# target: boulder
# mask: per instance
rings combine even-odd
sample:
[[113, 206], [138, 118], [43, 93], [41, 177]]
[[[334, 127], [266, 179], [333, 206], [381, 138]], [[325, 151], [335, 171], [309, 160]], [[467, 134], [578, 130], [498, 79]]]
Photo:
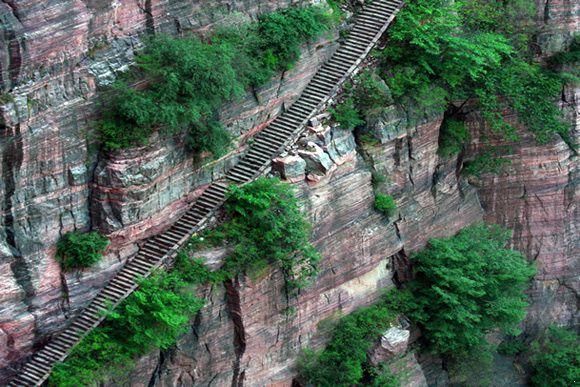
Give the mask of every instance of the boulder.
[[309, 142], [306, 150], [298, 150], [299, 156], [303, 158], [306, 163], [306, 167], [307, 171], [318, 171], [327, 174], [335, 165], [332, 161], [327, 153], [319, 146], [312, 142]]
[[285, 157], [280, 157], [273, 160], [273, 169], [278, 172], [279, 172], [282, 178], [291, 182], [296, 182], [304, 180], [305, 176], [306, 166], [306, 161], [300, 157], [295, 155], [290, 155]]

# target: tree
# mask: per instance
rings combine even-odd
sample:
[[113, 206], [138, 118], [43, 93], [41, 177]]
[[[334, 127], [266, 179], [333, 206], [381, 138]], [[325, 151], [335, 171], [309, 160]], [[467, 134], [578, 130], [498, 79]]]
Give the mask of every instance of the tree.
[[535, 271], [520, 252], [506, 248], [510, 233], [497, 226], [479, 224], [467, 228], [450, 238], [433, 239], [429, 243], [428, 247], [413, 257], [412, 262], [416, 278], [408, 284], [406, 302], [406, 313], [419, 324], [431, 349], [440, 354], [452, 355], [456, 357], [485, 344], [485, 334], [498, 328], [510, 334], [518, 333], [517, 324], [525, 317], [527, 303], [524, 291]]
[[530, 364], [532, 368], [532, 376], [531, 381], [533, 386], [571, 386], [577, 383], [580, 379], [580, 340], [577, 332], [560, 327], [552, 326], [547, 329], [539, 338], [532, 343], [530, 351]]
[[86, 233], [76, 231], [65, 234], [57, 244], [57, 251], [56, 256], [64, 270], [69, 270], [89, 267], [100, 261], [105, 250], [109, 243], [108, 239], [97, 232], [90, 232]]
[[316, 274], [316, 265], [320, 258], [319, 254], [309, 242], [310, 228], [299, 208], [298, 203], [291, 186], [276, 179], [261, 178], [242, 187], [230, 186], [225, 207], [229, 220], [221, 227], [226, 239], [235, 246], [225, 265], [226, 272], [238, 273], [244, 271], [251, 273], [261, 272], [269, 263], [278, 263], [283, 270], [289, 291], [303, 287], [311, 277]]

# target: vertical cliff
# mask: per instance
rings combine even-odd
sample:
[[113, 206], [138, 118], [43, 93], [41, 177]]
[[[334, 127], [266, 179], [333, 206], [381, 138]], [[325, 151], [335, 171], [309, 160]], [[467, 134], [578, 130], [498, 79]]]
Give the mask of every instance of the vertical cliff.
[[[580, 249], [578, 239], [580, 220], [578, 205], [580, 200], [579, 191], [578, 156], [561, 138], [555, 138], [546, 145], [539, 145], [527, 131], [520, 127], [520, 140], [513, 142], [491, 140], [491, 144], [503, 147], [502, 156], [511, 162], [499, 175], [486, 175], [474, 182], [477, 186], [486, 221], [503, 225], [513, 230], [513, 247], [525, 253], [529, 259], [536, 262], [538, 270], [530, 292], [532, 303], [525, 325], [527, 331], [531, 333], [550, 324], [575, 325], [579, 323], [578, 306], [580, 285], [578, 281]], [[572, 1], [538, 1], [539, 53], [544, 58], [566, 49], [574, 36], [580, 31], [580, 4]], [[580, 142], [580, 87], [571, 85], [563, 89], [560, 105], [565, 117], [571, 125], [571, 143], [577, 146]], [[477, 113], [472, 113], [468, 119], [473, 134], [490, 134]], [[507, 119], [515, 124], [518, 118], [507, 112]], [[473, 144], [472, 150], [480, 148], [480, 142]]]
[[[223, 159], [210, 163], [193, 163], [192, 156], [185, 151], [181, 139], [153, 140], [150, 146], [134, 150], [109, 154], [100, 153], [93, 123], [98, 111], [97, 90], [110, 82], [133, 62], [135, 50], [142, 46], [141, 40], [151, 33], [179, 34], [194, 31], [201, 33], [226, 20], [255, 18], [257, 14], [289, 5], [289, 1], [260, 2], [256, 1], [230, 2], [164, 1], [66, 1], [47, 2], [40, 1], [0, 1], [0, 140], [2, 188], [1, 193], [0, 246], [0, 369], [17, 361], [62, 328], [70, 317], [87, 303], [127, 257], [135, 251], [135, 243], [165, 226], [175, 219], [211, 180], [221, 175], [243, 149], [244, 137], [260, 127], [296, 98], [309, 79], [336, 47], [332, 34], [303, 48], [304, 56], [294, 68], [243, 99], [224, 108], [222, 116], [229, 130], [238, 137], [239, 147]], [[68, 274], [62, 273], [54, 259], [56, 241], [65, 233], [74, 229], [86, 230], [91, 228], [108, 233], [113, 243], [104, 262], [90, 270]]]
[[[0, 174], [0, 370], [0, 382], [14, 364], [59, 331], [136, 249], [138, 241], [166, 227], [243, 152], [246, 140], [293, 100], [336, 46], [333, 36], [303, 47], [303, 57], [295, 68], [222, 111], [222, 119], [237, 138], [236, 149], [222, 159], [207, 163], [195, 163], [179, 137], [166, 140], [154, 138], [149, 146], [106, 154], [99, 152], [92, 123], [98, 112], [96, 92], [131, 64], [144, 36], [153, 33], [181, 34], [190, 31], [204, 32], [229, 17], [248, 17], [292, 3], [288, 0], [204, 1], [3, 0], [0, 4]], [[130, 378], [134, 385], [290, 385], [294, 376], [293, 365], [300, 348], [322, 345], [324, 322], [376, 301], [383, 290], [405, 276], [408, 256], [424, 246], [429, 238], [453, 234], [481, 218], [514, 229], [513, 246], [537, 262], [539, 273], [530, 292], [533, 302], [525, 327], [531, 331], [552, 322], [578, 324], [578, 157], [560, 138], [539, 146], [522, 128], [520, 141], [508, 145], [503, 155], [511, 161], [503, 173], [468, 180], [460, 176], [463, 158], [441, 159], [437, 154], [441, 117], [432, 117], [408, 129], [404, 115], [393, 106], [390, 114], [371, 125], [381, 138], [380, 144], [356, 143], [352, 132], [319, 126], [312, 128], [293, 151], [276, 160], [274, 170], [296, 186], [304, 208], [314, 227], [314, 241], [323, 256], [320, 277], [296, 298], [287, 299], [282, 289], [282, 274], [274, 268], [259, 278], [240, 277], [223, 285], [200, 289], [208, 304], [191, 324], [191, 329], [172, 350], [143, 357]], [[55, 242], [66, 231], [92, 228], [108, 233], [113, 243], [106, 258], [97, 268], [64, 275], [54, 260]], [[580, 4], [562, 0], [538, 0], [539, 51], [545, 57], [563, 49], [579, 29]], [[386, 177], [376, 189], [396, 197], [398, 212], [390, 220], [373, 210], [372, 173]], [[578, 145], [580, 90], [570, 87], [563, 92], [561, 106], [574, 126], [572, 140]], [[467, 118], [475, 139], [488, 131], [476, 111]], [[464, 156], [470, 159], [483, 144], [476, 140]]]

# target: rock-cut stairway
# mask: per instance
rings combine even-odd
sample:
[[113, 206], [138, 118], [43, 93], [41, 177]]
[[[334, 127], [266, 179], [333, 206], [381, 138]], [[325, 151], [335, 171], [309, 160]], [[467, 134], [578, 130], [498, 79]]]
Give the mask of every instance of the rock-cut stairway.
[[228, 184], [244, 184], [255, 179], [268, 168], [272, 159], [299, 137], [310, 119], [321, 111], [332, 97], [337, 93], [344, 82], [357, 72], [361, 63], [376, 44], [402, 6], [402, 0], [375, 0], [364, 8], [356, 18], [356, 22], [348, 37], [332, 57], [316, 74], [298, 99], [289, 110], [277, 118], [265, 129], [258, 134], [245, 157], [227, 173], [226, 181], [214, 183], [200, 196], [192, 207], [167, 231], [147, 240], [136, 256], [127, 263], [68, 327], [34, 355], [20, 370], [9, 386], [39, 386], [49, 377], [52, 368], [56, 363], [64, 360], [77, 343], [103, 320], [106, 310], [119, 304], [138, 287], [137, 280], [150, 274], [157, 268], [175, 258], [178, 251], [191, 237], [194, 233], [202, 229], [215, 211], [223, 204]]

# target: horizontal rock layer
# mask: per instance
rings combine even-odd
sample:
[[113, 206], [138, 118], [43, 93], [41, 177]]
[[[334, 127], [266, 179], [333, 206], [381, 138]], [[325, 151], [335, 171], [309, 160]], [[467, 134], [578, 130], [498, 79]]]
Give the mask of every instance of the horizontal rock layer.
[[[144, 35], [151, 32], [178, 34], [194, 31], [204, 33], [216, 23], [255, 18], [257, 14], [290, 5], [290, 1], [246, 1], [234, 3], [222, 1], [208, 3], [195, 1], [91, 1], [69, 0], [48, 2], [15, 0], [0, 2], [0, 18], [4, 33], [0, 38], [0, 151], [1, 157], [0, 226], [0, 369], [19, 359], [63, 327], [69, 318], [87, 303], [136, 248], [135, 242], [158, 231], [174, 220], [211, 180], [223, 174], [224, 169], [236, 159], [238, 150], [222, 160], [204, 165], [193, 165], [191, 156], [185, 152], [179, 138], [168, 141], [155, 140], [150, 147], [107, 155], [99, 154], [93, 122], [96, 117], [96, 89], [111, 82], [117, 73], [128, 68]], [[224, 108], [222, 117], [229, 130], [242, 142], [247, 134], [255, 131], [295, 99], [313, 74], [335, 47], [331, 35], [304, 47], [304, 57], [294, 68], [243, 99]], [[62, 234], [75, 229], [85, 230], [98, 229], [110, 234], [113, 242], [104, 261], [90, 270], [68, 274], [62, 273], [54, 259], [56, 242]]]
[[[391, 221], [373, 209], [374, 192], [371, 182], [371, 167], [357, 152], [351, 132], [335, 129], [324, 135], [308, 134], [301, 142], [304, 146], [294, 150], [285, 158], [310, 157], [314, 146], [331, 158], [338, 144], [352, 144], [339, 147], [343, 156], [331, 166], [307, 163], [302, 179], [295, 182], [302, 205], [313, 225], [313, 241], [323, 257], [320, 273], [316, 281], [295, 299], [286, 300], [281, 272], [274, 269], [256, 279], [240, 277], [228, 284], [203, 289], [208, 304], [192, 324], [192, 330], [181, 339], [173, 350], [144, 357], [130, 377], [133, 385], [280, 385], [289, 386], [296, 375], [294, 365], [300, 350], [306, 347], [319, 347], [327, 341], [324, 326], [355, 309], [375, 302], [386, 289], [392, 286], [392, 279], [400, 258], [423, 247], [429, 238], [452, 235], [462, 228], [481, 219], [483, 214], [474, 188], [455, 176], [455, 162], [440, 164], [437, 154], [437, 135], [440, 119], [414, 128], [382, 146], [365, 146], [364, 150], [376, 170], [389, 176], [388, 190], [397, 200], [399, 206], [398, 215]], [[413, 362], [414, 378], [424, 381], [417, 364]], [[316, 150], [317, 158], [325, 158]]]

